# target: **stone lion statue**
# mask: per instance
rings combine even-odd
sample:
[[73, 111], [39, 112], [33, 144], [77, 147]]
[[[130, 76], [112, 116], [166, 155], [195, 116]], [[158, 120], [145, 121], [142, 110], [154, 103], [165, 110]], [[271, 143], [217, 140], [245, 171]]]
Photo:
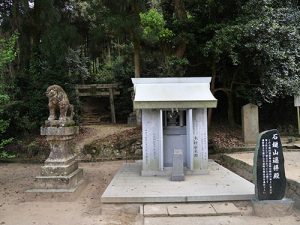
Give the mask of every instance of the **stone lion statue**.
[[59, 108], [59, 122], [66, 123], [64, 122], [73, 121], [74, 111], [73, 105], [69, 103], [69, 100], [67, 95], [63, 89], [58, 85], [52, 85], [47, 88], [46, 95], [48, 97], [49, 101], [48, 105], [50, 114], [47, 121], [51, 122], [55, 121], [57, 119], [56, 116], [56, 112]]

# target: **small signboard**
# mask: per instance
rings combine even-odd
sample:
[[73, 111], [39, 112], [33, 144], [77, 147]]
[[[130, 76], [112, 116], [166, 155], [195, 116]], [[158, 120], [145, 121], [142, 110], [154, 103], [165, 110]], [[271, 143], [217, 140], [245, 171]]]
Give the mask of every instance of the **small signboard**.
[[256, 146], [254, 158], [254, 165], [253, 167], [254, 171], [255, 193], [257, 200], [280, 200], [284, 197], [285, 193], [286, 185], [286, 180], [284, 166], [284, 160], [281, 142], [279, 134], [277, 130], [273, 129], [260, 133]]

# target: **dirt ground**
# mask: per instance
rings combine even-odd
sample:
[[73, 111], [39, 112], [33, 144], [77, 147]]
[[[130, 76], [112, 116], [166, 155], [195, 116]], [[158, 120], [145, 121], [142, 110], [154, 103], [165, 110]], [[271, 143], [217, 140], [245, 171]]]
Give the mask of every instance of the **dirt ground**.
[[[111, 161], [107, 162], [79, 163], [84, 172], [85, 183], [75, 194], [44, 194], [26, 193], [25, 191], [33, 187], [34, 178], [40, 173], [41, 164], [0, 163], [0, 225], [96, 225], [133, 224], [137, 225], [146, 224], [152, 225], [165, 224], [199, 224], [203, 225], [208, 224], [251, 224], [262, 225], [300, 224], [300, 212], [295, 209], [293, 215], [277, 219], [268, 219], [255, 217], [251, 215], [252, 210], [250, 202], [235, 202], [236, 206], [240, 208], [245, 214], [241, 216], [228, 216], [224, 217], [218, 216], [202, 217], [198, 219], [194, 217], [168, 218], [147, 218], [144, 220], [139, 214], [139, 204], [120, 205], [110, 204], [101, 204], [100, 198], [105, 189], [117, 171], [125, 161]], [[84, 145], [103, 137], [131, 128], [120, 125], [114, 126], [92, 126], [83, 130], [82, 134], [76, 138], [77, 148], [77, 152], [80, 152]], [[292, 161], [299, 157], [291, 157]]]
[[[0, 225], [88, 225], [139, 224], [143, 224], [143, 219], [139, 214], [139, 204], [120, 205], [110, 204], [101, 204], [100, 197], [116, 172], [125, 161], [112, 161], [110, 162], [80, 163], [80, 167], [84, 169], [84, 175], [86, 182], [79, 191], [72, 195], [48, 194], [42, 194], [26, 193], [24, 192], [32, 187], [35, 176], [39, 174], [41, 164], [32, 164], [4, 163], [0, 164]], [[201, 224], [251, 224], [262, 225], [266, 224], [270, 225], [293, 224], [300, 224], [300, 212], [295, 209], [293, 215], [276, 219], [267, 219], [251, 216], [251, 203], [243, 201], [234, 203], [240, 208], [244, 215], [240, 216], [226, 216], [222, 223], [221, 217], [212, 216], [203, 218], [202, 216], [197, 223], [194, 223], [197, 219], [192, 217], [190, 219], [178, 218], [145, 218], [145, 224], [181, 224], [185, 219], [187, 224], [199, 224], [198, 222], [202, 220]]]
[[40, 225], [70, 225], [119, 224], [134, 224], [138, 213], [139, 205], [130, 205], [121, 208], [115, 205], [108, 205], [101, 207], [100, 197], [116, 172], [125, 161], [115, 161], [113, 162], [80, 163], [80, 167], [84, 169], [84, 175], [86, 182], [81, 191], [80, 190], [71, 197], [67, 195], [43, 194], [26, 193], [24, 192], [32, 187], [35, 176], [39, 174], [40, 164], [21, 164], [9, 163], [11, 164], [0, 163], [0, 225], [29, 225], [33, 224]]

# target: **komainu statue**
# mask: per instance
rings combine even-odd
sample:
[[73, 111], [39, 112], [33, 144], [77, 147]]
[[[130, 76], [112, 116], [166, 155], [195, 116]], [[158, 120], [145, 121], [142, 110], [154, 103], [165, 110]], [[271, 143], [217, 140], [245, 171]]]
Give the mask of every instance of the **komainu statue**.
[[[73, 105], [69, 103], [69, 100], [67, 95], [63, 89], [58, 85], [52, 85], [47, 88], [46, 95], [48, 97], [49, 101], [48, 105], [49, 109], [49, 114], [48, 121], [46, 121], [46, 124], [51, 125], [59, 125], [64, 126], [70, 123], [74, 123], [73, 119], [74, 113], [74, 109]], [[59, 118], [57, 121], [57, 117], [56, 114], [59, 109]]]

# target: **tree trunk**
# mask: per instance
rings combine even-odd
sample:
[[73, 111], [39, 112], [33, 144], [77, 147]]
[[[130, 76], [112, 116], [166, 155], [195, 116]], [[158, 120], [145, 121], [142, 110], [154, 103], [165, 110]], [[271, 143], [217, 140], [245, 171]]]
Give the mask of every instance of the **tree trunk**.
[[135, 74], [135, 78], [140, 78], [141, 71], [140, 62], [140, 40], [136, 37], [135, 36], [133, 41], [134, 49], [134, 62]]
[[21, 32], [19, 20], [20, 15], [19, 14], [19, 2], [20, 1], [16, 0], [12, 2], [13, 6], [13, 10], [11, 24], [13, 33], [14, 32], [16, 31], [20, 33], [20, 35], [18, 39], [17, 37], [16, 44], [17, 50], [18, 48], [20, 52], [17, 54], [17, 58], [16, 63], [17, 63], [16, 68], [18, 71], [21, 67], [21, 62], [22, 58], [21, 53], [21, 46], [20, 42], [21, 36], [22, 35]]
[[[213, 95], [215, 91], [215, 87], [216, 71], [216, 65], [214, 62], [211, 67], [212, 73], [212, 77], [210, 85], [210, 89], [212, 93]], [[210, 108], [208, 110], [208, 129], [211, 125], [212, 113], [212, 110], [214, 109]]]
[[178, 19], [183, 20], [187, 19], [187, 14], [184, 4], [183, 0], [174, 0], [175, 13]]
[[[187, 13], [184, 4], [183, 0], [174, 0], [174, 8], [175, 14], [179, 21], [182, 22], [186, 21], [187, 19]], [[179, 43], [176, 49], [176, 53], [175, 54], [177, 58], [181, 58], [183, 57], [186, 50], [186, 41], [184, 37], [181, 36], [183, 35], [179, 35], [180, 37]]]
[[178, 46], [176, 50], [176, 53], [175, 54], [177, 58], [183, 58], [186, 48], [186, 42], [182, 39], [181, 39]]
[[216, 91], [221, 91], [225, 93], [226, 94], [228, 106], [227, 111], [227, 117], [229, 125], [232, 127], [235, 125], [234, 116], [233, 100], [233, 96], [232, 92], [233, 93], [230, 89], [226, 88], [218, 88], [214, 90], [214, 93], [218, 92]]
[[227, 93], [228, 101], [228, 111], [227, 109], [228, 116], [228, 120], [230, 127], [234, 127], [235, 123], [234, 119], [234, 115], [233, 100], [233, 96], [231, 91]]

